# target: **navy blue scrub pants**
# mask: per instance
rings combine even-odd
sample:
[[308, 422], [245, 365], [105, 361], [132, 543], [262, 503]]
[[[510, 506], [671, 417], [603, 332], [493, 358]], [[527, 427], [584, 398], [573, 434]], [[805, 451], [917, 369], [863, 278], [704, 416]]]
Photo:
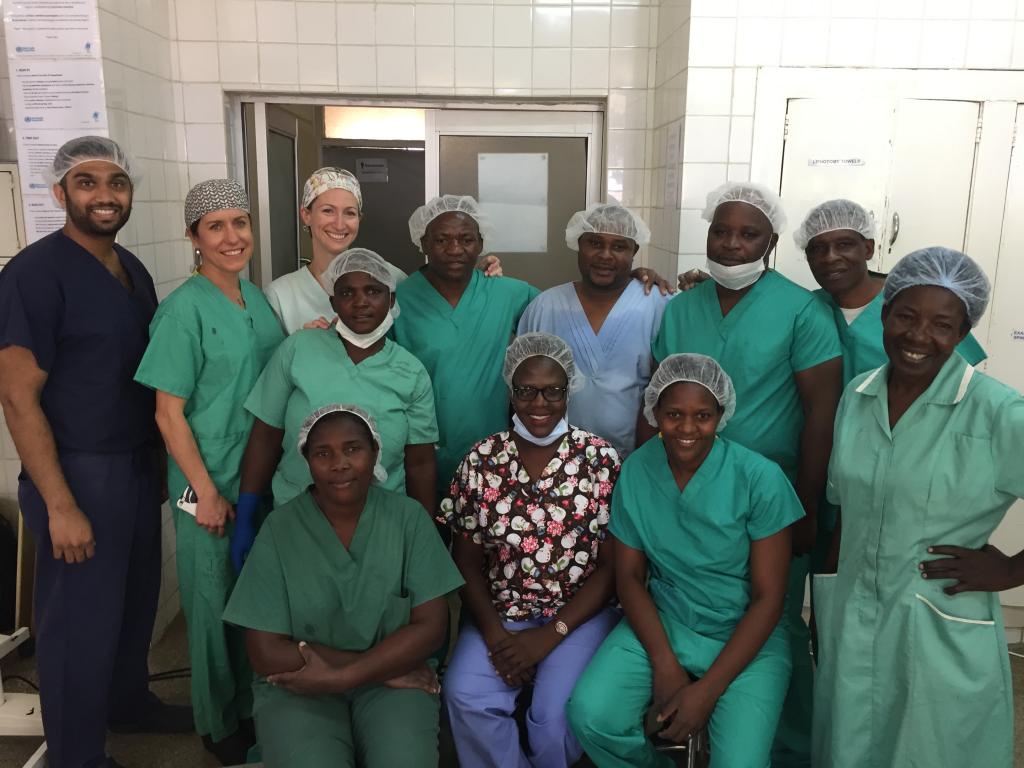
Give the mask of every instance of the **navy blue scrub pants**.
[[46, 507], [37, 489], [23, 472], [19, 484], [19, 501], [25, 521], [37, 540], [37, 566], [35, 592], [35, 632], [42, 712], [50, 768], [92, 768], [104, 762], [107, 723], [134, 723], [159, 703], [148, 689], [148, 656], [160, 588], [161, 560], [159, 476], [152, 448], [114, 454], [62, 453], [59, 461], [72, 494], [92, 525], [96, 545], [94, 558], [74, 565], [53, 558]]

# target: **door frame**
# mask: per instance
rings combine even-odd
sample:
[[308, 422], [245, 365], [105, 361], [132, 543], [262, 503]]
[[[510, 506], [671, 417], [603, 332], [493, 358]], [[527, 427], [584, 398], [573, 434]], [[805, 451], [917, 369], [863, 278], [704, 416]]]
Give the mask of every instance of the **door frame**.
[[[438, 193], [439, 125], [449, 135], [574, 136], [588, 138], [587, 177], [587, 202], [604, 199], [604, 141], [606, 98], [549, 101], [541, 99], [489, 100], [464, 100], [448, 98], [339, 97], [311, 94], [270, 94], [254, 92], [227, 93], [229, 121], [228, 174], [235, 168], [244, 178], [257, 210], [257, 262], [250, 271], [265, 287], [271, 274], [268, 155], [266, 135], [268, 124], [266, 108], [267, 104], [308, 104], [323, 106], [399, 107], [425, 109], [425, 199], [429, 199]], [[473, 122], [473, 113], [501, 113], [500, 118]], [[546, 121], [543, 132], [527, 123], [542, 116]], [[256, 157], [246, 157], [246, 131], [252, 129], [249, 145]], [[252, 109], [251, 124], [247, 126], [243, 113], [246, 104]], [[466, 113], [463, 123], [455, 119], [455, 112]]]
[[[779, 191], [781, 187], [787, 100], [797, 98], [820, 99], [835, 98], [837, 94], [849, 94], [852, 99], [866, 93], [893, 99], [927, 99], [981, 102], [981, 126], [968, 213], [965, 243], [966, 252], [976, 254], [983, 267], [994, 275], [999, 251], [1017, 105], [1024, 93], [1024, 71], [974, 70], [847, 69], [839, 68], [767, 68], [758, 68], [757, 77], [751, 167], [751, 178]], [[987, 317], [980, 332], [987, 335]]]

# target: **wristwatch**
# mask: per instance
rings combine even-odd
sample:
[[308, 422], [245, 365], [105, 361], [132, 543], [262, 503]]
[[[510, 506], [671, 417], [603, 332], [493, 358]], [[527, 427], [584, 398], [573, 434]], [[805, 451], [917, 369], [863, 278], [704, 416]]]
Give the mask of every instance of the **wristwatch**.
[[569, 634], [569, 627], [564, 621], [560, 620], [556, 620], [554, 623], [554, 629], [560, 636], [565, 637]]

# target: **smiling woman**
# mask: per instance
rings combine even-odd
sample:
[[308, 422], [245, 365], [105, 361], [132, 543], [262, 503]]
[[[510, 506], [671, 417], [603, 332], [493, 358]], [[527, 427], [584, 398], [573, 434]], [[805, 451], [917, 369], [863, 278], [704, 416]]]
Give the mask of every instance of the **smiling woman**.
[[284, 335], [262, 291], [238, 275], [252, 257], [253, 245], [247, 193], [239, 183], [226, 179], [201, 182], [190, 191], [185, 203], [185, 226], [199, 263], [196, 273], [161, 302], [150, 328], [150, 343], [134, 378], [156, 391], [156, 419], [168, 450], [168, 490], [174, 500], [190, 485], [199, 499], [194, 518], [175, 508], [178, 576], [192, 662], [192, 696], [197, 730], [209, 750], [228, 763], [243, 762], [251, 740], [239, 726], [251, 717], [251, 675], [246, 664], [239, 631], [224, 625], [220, 617], [234, 582], [230, 555], [239, 563], [251, 545], [257, 526], [256, 509], [235, 511], [242, 453], [253, 419], [242, 405], [261, 370]]

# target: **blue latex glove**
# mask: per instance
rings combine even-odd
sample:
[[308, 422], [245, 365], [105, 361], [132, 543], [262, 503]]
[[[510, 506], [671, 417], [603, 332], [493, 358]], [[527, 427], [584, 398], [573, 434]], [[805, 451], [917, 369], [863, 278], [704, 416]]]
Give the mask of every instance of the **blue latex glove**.
[[262, 498], [259, 493], [240, 493], [236, 506], [236, 515], [230, 541], [230, 553], [233, 566], [236, 572], [240, 572], [252, 546], [256, 535], [256, 517]]

